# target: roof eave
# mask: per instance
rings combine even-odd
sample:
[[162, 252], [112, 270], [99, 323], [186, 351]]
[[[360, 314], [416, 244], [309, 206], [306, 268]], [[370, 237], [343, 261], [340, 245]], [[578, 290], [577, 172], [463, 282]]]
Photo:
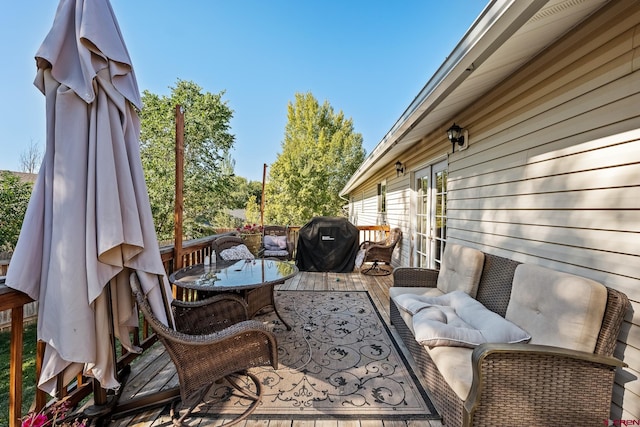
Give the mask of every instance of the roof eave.
[[346, 196], [384, 166], [379, 161], [395, 146], [400, 143], [402, 139], [415, 125], [423, 117], [436, 107], [494, 52], [546, 4], [549, 0], [522, 1], [514, 0], [495, 0], [488, 4], [444, 62], [411, 103], [392, 127], [363, 162], [340, 192], [340, 196]]

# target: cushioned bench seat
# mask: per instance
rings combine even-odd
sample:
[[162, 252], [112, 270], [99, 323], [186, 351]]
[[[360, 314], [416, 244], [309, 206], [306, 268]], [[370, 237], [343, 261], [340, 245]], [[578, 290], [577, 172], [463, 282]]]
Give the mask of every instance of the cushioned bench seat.
[[[519, 263], [449, 243], [445, 252], [441, 271], [398, 267], [394, 273], [394, 285], [390, 290], [391, 320], [411, 353], [446, 425], [560, 425], [568, 419], [582, 425], [594, 425], [609, 417], [614, 370], [624, 364], [612, 356], [621, 323], [629, 300], [621, 293], [589, 279], [532, 265]], [[543, 390], [537, 390], [539, 379], [547, 376], [551, 379]], [[587, 384], [599, 384], [597, 392]], [[534, 416], [523, 407], [535, 409]]]

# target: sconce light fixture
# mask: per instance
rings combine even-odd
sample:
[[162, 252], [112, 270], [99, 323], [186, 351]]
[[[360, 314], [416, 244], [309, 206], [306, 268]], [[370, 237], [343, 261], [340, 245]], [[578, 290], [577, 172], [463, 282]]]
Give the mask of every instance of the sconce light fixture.
[[448, 138], [452, 144], [453, 150], [454, 152], [456, 143], [461, 147], [465, 145], [464, 129], [454, 123], [447, 131]]
[[400, 174], [404, 174], [404, 165], [398, 160], [395, 164], [395, 165], [397, 176], [400, 176]]

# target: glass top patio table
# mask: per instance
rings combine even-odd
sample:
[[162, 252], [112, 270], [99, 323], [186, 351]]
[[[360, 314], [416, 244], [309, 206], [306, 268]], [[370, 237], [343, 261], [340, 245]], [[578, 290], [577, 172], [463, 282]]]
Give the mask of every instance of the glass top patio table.
[[178, 270], [170, 275], [169, 281], [178, 286], [190, 289], [206, 291], [215, 291], [219, 292], [249, 289], [262, 286], [281, 283], [297, 274], [299, 269], [293, 264], [285, 261], [273, 259], [256, 259], [252, 260], [218, 261], [207, 266], [199, 264]]

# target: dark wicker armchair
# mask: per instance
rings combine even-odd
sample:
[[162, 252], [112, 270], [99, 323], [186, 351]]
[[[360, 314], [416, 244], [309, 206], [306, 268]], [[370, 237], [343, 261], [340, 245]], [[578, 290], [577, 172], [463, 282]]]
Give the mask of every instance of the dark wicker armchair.
[[[384, 240], [375, 242], [367, 241], [361, 243], [360, 250], [364, 251], [361, 269], [361, 273], [373, 275], [387, 275], [392, 272], [391, 263], [392, 255], [395, 247], [402, 237], [402, 233], [400, 228], [393, 228]], [[366, 266], [365, 263], [372, 263]]]
[[[179, 418], [177, 413], [173, 418], [174, 425], [182, 426], [185, 418], [189, 416], [197, 404], [201, 402], [214, 382], [224, 378], [240, 392], [253, 401], [246, 411], [229, 424], [233, 424], [249, 416], [260, 402], [262, 389], [258, 379], [246, 370], [253, 367], [270, 365], [278, 369], [276, 337], [260, 322], [247, 319], [246, 303], [239, 297], [227, 294], [220, 295], [196, 302], [187, 302], [173, 301], [171, 307], [175, 321], [175, 330], [160, 322], [151, 310], [146, 297], [142, 291], [137, 274], [133, 273], [130, 278], [132, 291], [145, 318], [156, 332], [175, 365], [178, 374], [182, 407], [188, 408]], [[243, 374], [249, 377], [256, 387], [255, 395], [236, 384], [235, 374]]]
[[218, 238], [214, 240], [212, 244], [212, 249], [216, 252], [216, 261], [222, 261], [221, 252], [226, 249], [232, 248], [239, 245], [245, 245], [244, 241], [241, 237], [237, 236], [224, 236]]
[[291, 260], [293, 253], [293, 244], [288, 237], [288, 227], [284, 226], [268, 225], [263, 228], [263, 250], [262, 255], [266, 258], [275, 258], [287, 260]]

